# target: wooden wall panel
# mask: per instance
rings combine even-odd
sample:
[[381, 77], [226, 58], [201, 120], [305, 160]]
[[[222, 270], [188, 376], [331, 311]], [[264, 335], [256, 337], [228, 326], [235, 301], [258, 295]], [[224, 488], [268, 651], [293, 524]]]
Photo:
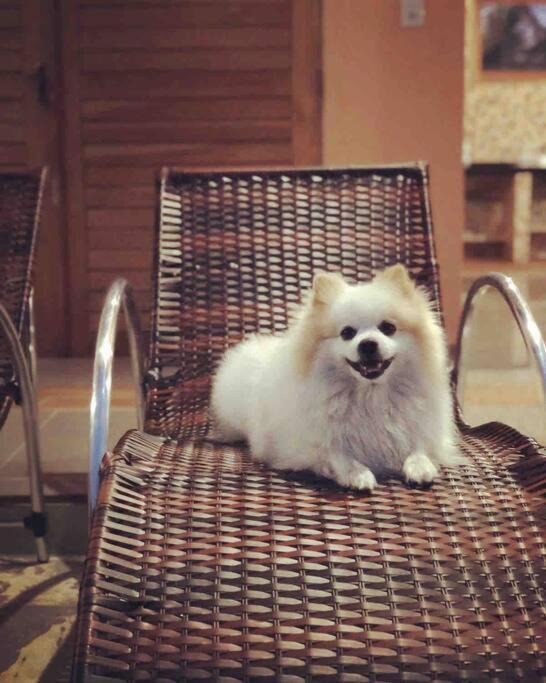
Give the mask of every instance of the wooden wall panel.
[[[66, 158], [69, 201], [72, 353], [86, 353], [90, 348], [104, 290], [116, 274], [131, 280], [146, 311], [150, 309], [152, 246], [156, 174], [162, 165], [199, 168], [230, 166], [275, 166], [317, 162], [316, 137], [301, 143], [296, 138], [307, 133], [304, 127], [313, 125], [320, 134], [319, 120], [310, 120], [318, 110], [307, 104], [302, 112], [301, 102], [308, 103], [321, 94], [313, 89], [321, 62], [311, 64], [320, 46], [319, 0], [77, 0], [63, 4], [63, 65], [66, 87]], [[313, 33], [296, 49], [296, 39], [309, 32], [308, 19]], [[295, 56], [302, 62], [296, 69]]]
[[[0, 4], [0, 171], [36, 170], [45, 165], [49, 166], [48, 181], [43, 203], [40, 229], [37, 242], [35, 276], [35, 302], [38, 351], [40, 355], [62, 355], [66, 350], [67, 338], [65, 293], [66, 287], [59, 145], [59, 122], [57, 69], [55, 0], [3, 0]], [[40, 96], [36, 74], [39, 65], [47, 76], [47, 96], [45, 100]]]

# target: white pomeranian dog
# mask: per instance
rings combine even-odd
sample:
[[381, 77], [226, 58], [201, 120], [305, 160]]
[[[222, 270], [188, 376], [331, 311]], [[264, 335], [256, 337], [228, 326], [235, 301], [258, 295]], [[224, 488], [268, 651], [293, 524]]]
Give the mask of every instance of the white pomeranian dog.
[[372, 491], [376, 484], [376, 475], [400, 472], [409, 485], [430, 486], [442, 464], [451, 465], [461, 461], [457, 454], [444, 334], [424, 292], [416, 286], [400, 263], [381, 272], [370, 283], [350, 285], [339, 274], [323, 273], [316, 275], [308, 299], [289, 328], [282, 336], [255, 335], [227, 351], [214, 380], [211, 403], [217, 437], [223, 441], [248, 441], [253, 458], [285, 471], [308, 469], [350, 488]]

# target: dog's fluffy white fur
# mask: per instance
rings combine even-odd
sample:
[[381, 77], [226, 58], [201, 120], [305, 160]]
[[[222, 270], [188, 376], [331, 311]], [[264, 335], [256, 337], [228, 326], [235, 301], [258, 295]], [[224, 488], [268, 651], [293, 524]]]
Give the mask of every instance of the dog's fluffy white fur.
[[211, 405], [218, 437], [225, 441], [248, 440], [253, 457], [278, 469], [295, 470], [310, 469], [345, 486], [371, 491], [376, 484], [375, 475], [397, 471], [411, 484], [429, 485], [437, 474], [439, 465], [457, 463], [451, 394], [448, 379], [446, 346], [443, 333], [424, 292], [414, 285], [402, 264], [381, 271], [372, 282], [350, 286], [338, 274], [322, 273], [315, 276], [312, 290], [291, 326], [280, 336], [255, 335], [227, 351], [214, 380]]

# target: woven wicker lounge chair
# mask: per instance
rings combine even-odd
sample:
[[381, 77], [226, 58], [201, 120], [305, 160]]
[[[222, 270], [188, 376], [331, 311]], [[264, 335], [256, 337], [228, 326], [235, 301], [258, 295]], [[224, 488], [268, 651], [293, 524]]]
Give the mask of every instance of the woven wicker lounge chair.
[[33, 532], [39, 561], [47, 561], [48, 555], [45, 542], [46, 522], [43, 501], [35, 392], [36, 362], [34, 332], [32, 274], [35, 241], [39, 221], [41, 200], [46, 176], [45, 170], [38, 174], [0, 174], [0, 429], [3, 425], [14, 401], [22, 407], [31, 496], [31, 513], [25, 520], [25, 526]]
[[[95, 370], [91, 468], [100, 467], [100, 488], [92, 470], [90, 503], [94, 508], [86, 566], [80, 593], [78, 632], [73, 673], [74, 681], [425, 681], [535, 681], [546, 677], [546, 623], [544, 619], [546, 459], [535, 441], [497, 422], [470, 429], [460, 420], [461, 447], [470, 458], [466, 466], [445, 470], [430, 491], [409, 489], [399, 480], [388, 480], [367, 496], [314, 477], [277, 472], [251, 461], [246, 448], [214, 444], [207, 440], [210, 376], [225, 349], [247, 333], [284, 330], [290, 309], [319, 269], [338, 270], [352, 280], [365, 280], [389, 264], [402, 261], [439, 306], [438, 270], [434, 253], [426, 168], [420, 164], [395, 167], [254, 172], [182, 173], [163, 171], [159, 194], [153, 325], [150, 351], [141, 380], [142, 361], [134, 363], [144, 405], [143, 430], [130, 430], [104, 459], [115, 320], [124, 304], [135, 350], [139, 336], [130, 287], [120, 280], [111, 289], [101, 323]], [[484, 285], [497, 287], [517, 316], [531, 350], [539, 362], [544, 361], [544, 345], [517, 291], [508, 280], [494, 274], [477, 283], [471, 297]]]

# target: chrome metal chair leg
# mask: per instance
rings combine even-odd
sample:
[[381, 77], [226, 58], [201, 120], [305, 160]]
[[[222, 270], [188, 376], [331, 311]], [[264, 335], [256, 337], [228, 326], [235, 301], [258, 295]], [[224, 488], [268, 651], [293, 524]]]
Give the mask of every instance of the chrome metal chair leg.
[[0, 303], [0, 329], [4, 333], [13, 361], [21, 394], [21, 400], [30, 485], [31, 503], [31, 515], [25, 519], [25, 526], [33, 531], [36, 543], [37, 557], [40, 562], [48, 562], [49, 556], [45, 541], [46, 527], [46, 518], [44, 506], [40, 459], [38, 432], [37, 407], [30, 367], [13, 323], [5, 307]]

